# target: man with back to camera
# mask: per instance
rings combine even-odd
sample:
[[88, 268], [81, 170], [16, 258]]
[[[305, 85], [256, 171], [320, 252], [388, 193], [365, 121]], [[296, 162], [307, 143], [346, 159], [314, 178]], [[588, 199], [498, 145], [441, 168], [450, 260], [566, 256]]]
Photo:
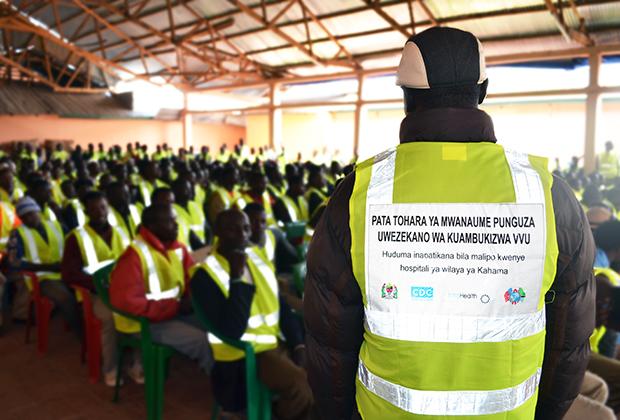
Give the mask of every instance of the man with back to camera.
[[[591, 271], [595, 249], [585, 216], [568, 185], [548, 172], [546, 159], [503, 150], [496, 142], [491, 118], [477, 108], [486, 97], [487, 81], [481, 44], [472, 34], [451, 28], [432, 28], [407, 40], [397, 74], [397, 84], [403, 88], [406, 114], [400, 130], [400, 145], [362, 163], [336, 189], [315, 232], [308, 255], [308, 271], [304, 300], [309, 379], [321, 418], [344, 419], [360, 416], [365, 419], [458, 418], [561, 419], [578, 393], [589, 358], [588, 338], [594, 328], [594, 284]], [[500, 262], [497, 255], [511, 258]]]

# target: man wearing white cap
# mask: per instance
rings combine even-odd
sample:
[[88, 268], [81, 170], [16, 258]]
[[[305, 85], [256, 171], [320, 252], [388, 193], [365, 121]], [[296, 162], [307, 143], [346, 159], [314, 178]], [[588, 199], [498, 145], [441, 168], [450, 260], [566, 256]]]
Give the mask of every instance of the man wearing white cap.
[[74, 294], [65, 283], [61, 282], [60, 266], [64, 245], [64, 237], [62, 229], [58, 221], [43, 220], [41, 216], [41, 209], [35, 200], [28, 196], [24, 196], [16, 204], [16, 213], [22, 221], [22, 225], [12, 232], [8, 246], [8, 261], [12, 270], [36, 272], [40, 285], [41, 293], [50, 299], [59, 310], [70, 326], [78, 336], [82, 337], [81, 319], [78, 312], [76, 299]]
[[588, 339], [594, 325], [594, 286], [591, 270], [594, 248], [587, 221], [569, 186], [549, 173], [546, 159], [504, 149], [496, 143], [491, 117], [477, 108], [485, 98], [488, 83], [481, 43], [473, 34], [455, 29], [435, 27], [412, 37], [405, 44], [396, 83], [403, 88], [406, 114], [400, 129], [400, 145], [357, 165], [335, 191], [314, 234], [308, 255], [308, 271], [304, 299], [304, 317], [307, 329], [308, 375], [321, 418], [409, 419], [434, 418], [561, 419], [577, 396], [588, 360]]

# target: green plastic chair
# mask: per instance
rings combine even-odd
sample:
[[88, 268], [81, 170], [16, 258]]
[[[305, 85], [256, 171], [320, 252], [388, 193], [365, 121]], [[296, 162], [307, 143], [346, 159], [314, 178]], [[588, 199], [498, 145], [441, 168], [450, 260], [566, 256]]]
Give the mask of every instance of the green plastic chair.
[[304, 287], [306, 283], [306, 272], [307, 270], [305, 261], [292, 265], [293, 275], [293, 283], [299, 297], [303, 297], [304, 293]]
[[[217, 337], [223, 342], [244, 352], [245, 354], [245, 365], [247, 408], [247, 420], [271, 420], [271, 393], [264, 384], [259, 381], [257, 372], [256, 357], [253, 346], [250, 343], [239, 340], [233, 340], [217, 332], [212, 323], [205, 314], [201, 306], [192, 298], [192, 303], [196, 317], [203, 325], [207, 331]], [[212, 419], [216, 419], [219, 413], [219, 407], [215, 405], [212, 415]]]
[[304, 237], [306, 233], [306, 222], [290, 222], [285, 225], [285, 229], [286, 236], [289, 241], [294, 244], [299, 244], [303, 242]]
[[126, 334], [119, 334], [118, 345], [118, 368], [113, 402], [118, 402], [124, 350], [128, 348], [141, 348], [145, 382], [145, 389], [148, 420], [161, 420], [163, 415], [164, 393], [164, 387], [169, 359], [176, 351], [171, 347], [153, 343], [150, 331], [150, 323], [148, 319], [131, 315], [116, 309], [110, 304], [109, 295], [109, 285], [110, 277], [114, 264], [112, 263], [95, 272], [93, 277], [98, 296], [110, 310], [140, 323], [140, 338], [136, 338]]

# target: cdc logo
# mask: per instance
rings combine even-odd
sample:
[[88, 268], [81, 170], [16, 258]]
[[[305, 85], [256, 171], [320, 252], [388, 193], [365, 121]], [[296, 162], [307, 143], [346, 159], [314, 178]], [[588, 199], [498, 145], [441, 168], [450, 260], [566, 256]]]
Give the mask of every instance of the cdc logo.
[[432, 300], [434, 296], [434, 291], [433, 287], [412, 286], [411, 289], [411, 296], [413, 300]]

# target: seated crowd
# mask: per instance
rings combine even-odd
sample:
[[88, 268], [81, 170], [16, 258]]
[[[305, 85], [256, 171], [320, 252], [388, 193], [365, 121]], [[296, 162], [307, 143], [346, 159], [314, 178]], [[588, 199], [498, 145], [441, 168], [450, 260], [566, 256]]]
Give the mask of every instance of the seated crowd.
[[[620, 260], [620, 168], [611, 171], [609, 167], [600, 167], [598, 158], [596, 171], [588, 175], [579, 164], [579, 158], [574, 157], [566, 170], [557, 169], [553, 174], [564, 179], [570, 185], [581, 204], [592, 230], [595, 248], [591, 250], [594, 258], [593, 267], [596, 283], [596, 328], [590, 338], [591, 352], [590, 359], [580, 394], [567, 415], [566, 419], [576, 419], [578, 412], [596, 413], [597, 418], [616, 418], [614, 413], [620, 412], [620, 328]], [[585, 411], [572, 410], [579, 405], [586, 407]]]
[[[37, 282], [41, 295], [49, 299], [80, 341], [87, 335], [81, 309], [84, 294], [90, 294], [93, 314], [101, 321], [102, 380], [111, 387], [117, 383], [117, 343], [120, 337], [141, 334], [140, 325], [125, 315], [149, 319], [152, 341], [170, 347], [194, 360], [212, 380], [215, 398], [225, 414], [234, 417], [246, 410], [244, 354], [220, 338], [250, 342], [256, 351], [259, 380], [276, 395], [274, 410], [278, 418], [308, 418], [314, 401], [304, 371], [305, 355], [300, 267], [304, 265], [305, 248], [337, 182], [353, 168], [299, 161], [285, 163], [282, 156], [247, 148], [242, 141], [230, 152], [223, 146], [215, 156], [204, 146], [198, 154], [191, 148], [175, 154], [164, 144], [149, 156], [146, 146], [137, 143], [105, 150], [102, 145], [66, 150], [61, 146], [34, 149], [30, 143], [17, 143], [0, 155], [0, 250], [2, 254], [2, 275], [0, 279], [1, 313], [19, 323], [29, 318], [31, 290]], [[109, 302], [97, 295], [93, 273], [111, 263], [115, 264], [109, 280]], [[140, 351], [134, 351], [126, 375], [137, 383], [145, 383]], [[210, 332], [192, 310], [198, 304], [218, 335]]]

